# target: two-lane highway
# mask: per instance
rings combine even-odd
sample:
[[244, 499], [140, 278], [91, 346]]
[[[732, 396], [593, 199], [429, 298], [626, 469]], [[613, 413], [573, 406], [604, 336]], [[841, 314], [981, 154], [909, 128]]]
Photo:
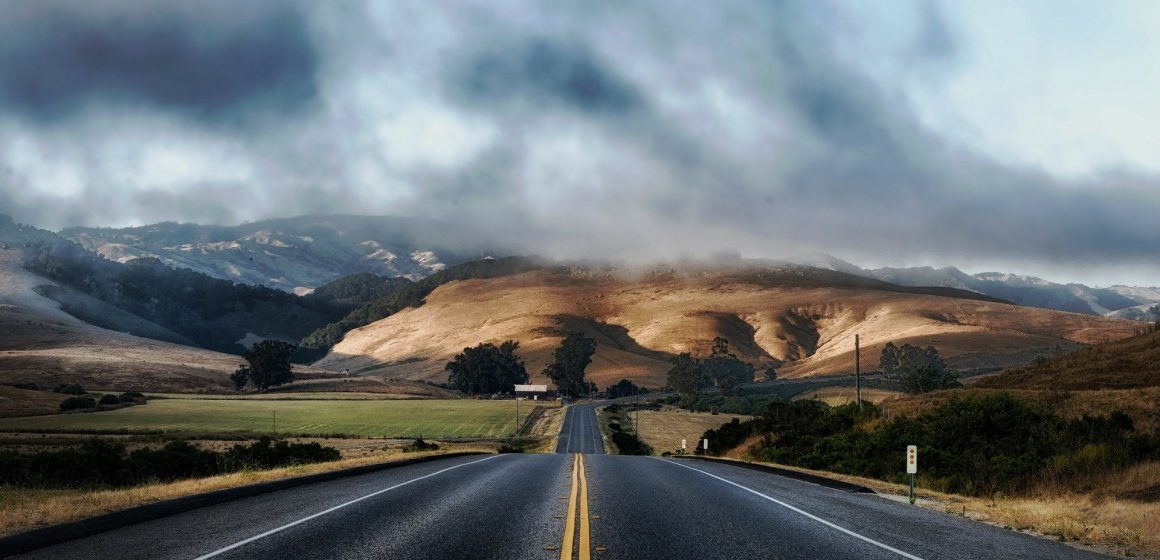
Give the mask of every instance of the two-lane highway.
[[586, 403], [571, 406], [567, 409], [558, 439], [556, 453], [581, 453], [597, 455], [604, 453], [604, 445], [595, 410], [599, 406], [608, 403]]
[[1107, 557], [1046, 540], [911, 506], [874, 495], [849, 493], [737, 466], [694, 460], [604, 455], [591, 404], [568, 409], [557, 454], [460, 457], [407, 466], [269, 493], [194, 510], [35, 551], [20, 558], [230, 559], [257, 558], [417, 559], [421, 558], [610, 559], [679, 559], [686, 558], [771, 559], [853, 558], [880, 559], [1002, 559], [1083, 560]]

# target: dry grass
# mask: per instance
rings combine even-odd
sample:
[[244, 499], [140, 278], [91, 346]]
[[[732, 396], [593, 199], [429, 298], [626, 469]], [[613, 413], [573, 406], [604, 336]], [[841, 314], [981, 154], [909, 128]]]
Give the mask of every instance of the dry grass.
[[[824, 387], [803, 392], [793, 397], [792, 400], [813, 399], [822, 401], [831, 406], [838, 406], [855, 402], [855, 387], [835, 386], [833, 387]], [[862, 388], [862, 398], [864, 402], [880, 403], [890, 398], [899, 397], [905, 393], [880, 389]]]
[[1154, 433], [1160, 430], [1160, 387], [1114, 390], [1070, 391], [1002, 389], [972, 387], [915, 395], [907, 395], [882, 402], [884, 414], [888, 417], [899, 415], [916, 415], [931, 411], [953, 398], [1001, 393], [1009, 393], [1022, 400], [1046, 404], [1063, 418], [1078, 418], [1085, 414], [1092, 416], [1106, 416], [1112, 411], [1121, 411], [1131, 417], [1136, 430], [1145, 433]]
[[1039, 363], [1005, 372], [1001, 375], [978, 381], [979, 387], [1051, 390], [1080, 390], [1123, 389], [1160, 386], [1160, 333], [1152, 332], [1113, 342], [1097, 345], [1058, 355]]
[[658, 454], [666, 451], [673, 452], [680, 448], [682, 439], [686, 439], [689, 453], [698, 445], [704, 432], [710, 429], [715, 429], [735, 418], [745, 421], [752, 417], [741, 415], [719, 414], [692, 412], [676, 409], [653, 411], [643, 410], [631, 413], [637, 420], [638, 433], [651, 448]]
[[[1145, 558], [1160, 559], [1160, 502], [1154, 496], [1150, 502], [1109, 495], [1080, 494], [1046, 487], [1022, 498], [998, 495], [992, 499], [968, 497], [931, 491], [920, 488], [916, 489], [917, 505], [926, 509], [954, 514], [1003, 527], [1026, 532], [1065, 542], [1076, 543], [1106, 552]], [[1160, 482], [1160, 463], [1153, 462], [1135, 467], [1126, 472], [1108, 473], [1105, 480], [1111, 494], [1123, 494], [1131, 488], [1154, 487]], [[775, 465], [781, 468], [805, 472], [870, 487], [885, 498], [906, 502], [907, 486], [878, 480], [782, 465]]]
[[542, 371], [564, 330], [580, 330], [599, 342], [588, 375], [602, 388], [626, 377], [649, 386], [662, 385], [669, 366], [664, 356], [681, 352], [707, 353], [713, 336], [726, 336], [739, 356], [763, 369], [775, 359], [791, 361], [779, 370], [780, 377], [798, 377], [851, 371], [855, 331], [861, 335], [863, 357], [876, 355], [887, 341], [936, 346], [949, 362], [961, 368], [998, 367], [1025, 362], [1068, 341], [1087, 343], [1131, 336], [1130, 322], [983, 301], [887, 290], [872, 286], [846, 285], [825, 278], [800, 281], [777, 274], [711, 272], [700, 275], [658, 275], [642, 279], [547, 272], [536, 272], [492, 279], [453, 282], [436, 289], [420, 308], [409, 309], [352, 332], [318, 365], [422, 380], [445, 380], [444, 364], [465, 347], [488, 341], [518, 340], [530, 373]]
[[332, 462], [260, 471], [247, 471], [213, 477], [121, 489], [88, 491], [23, 489], [0, 486], [0, 535], [6, 535], [56, 524], [78, 520], [149, 503], [257, 483], [366, 465], [394, 462], [410, 458], [443, 454], [454, 451], [472, 451], [495, 452], [495, 445], [471, 445], [467, 446], [451, 446], [441, 451], [405, 454], [398, 450], [384, 451], [371, 455]]
[[52, 414], [59, 413], [59, 404], [69, 396], [50, 392], [20, 389], [8, 386], [0, 385], [0, 418]]

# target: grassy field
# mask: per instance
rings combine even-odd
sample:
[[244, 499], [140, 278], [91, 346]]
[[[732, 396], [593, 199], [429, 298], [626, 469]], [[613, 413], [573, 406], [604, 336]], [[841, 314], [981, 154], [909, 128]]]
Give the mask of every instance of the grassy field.
[[[430, 437], [457, 438], [506, 436], [512, 434], [515, 412], [512, 400], [284, 400], [167, 398], [154, 400], [145, 405], [104, 412], [0, 419], [0, 431], [98, 431], [206, 433], [246, 432], [271, 433], [276, 412], [278, 433], [301, 435], [341, 434], [365, 437]], [[521, 402], [521, 421], [533, 408]]]
[[699, 443], [705, 430], [715, 429], [735, 418], [744, 421], [752, 418], [744, 415], [724, 414], [714, 415], [710, 413], [692, 412], [681, 410], [650, 411], [643, 410], [631, 413], [637, 420], [638, 431], [641, 436], [657, 454], [667, 451], [674, 452], [680, 447], [681, 440], [685, 438], [690, 454]]

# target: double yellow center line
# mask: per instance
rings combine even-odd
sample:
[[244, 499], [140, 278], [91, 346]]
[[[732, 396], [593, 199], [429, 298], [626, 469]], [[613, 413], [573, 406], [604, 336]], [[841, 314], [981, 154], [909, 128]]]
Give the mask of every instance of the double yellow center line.
[[588, 490], [584, 463], [582, 454], [576, 453], [574, 457], [572, 468], [572, 481], [567, 510], [567, 517], [560, 556], [560, 560], [572, 560], [573, 543], [576, 535], [576, 525], [577, 509], [579, 509], [579, 535], [578, 560], [591, 560], [590, 544], [591, 540], [588, 504]]

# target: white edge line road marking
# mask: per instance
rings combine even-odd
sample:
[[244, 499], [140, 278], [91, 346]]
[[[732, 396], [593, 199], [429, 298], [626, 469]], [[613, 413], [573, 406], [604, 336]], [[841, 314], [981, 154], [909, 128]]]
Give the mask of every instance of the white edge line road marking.
[[849, 530], [811, 514], [791, 505], [754, 490], [711, 473], [670, 460], [661, 459], [662, 461], [698, 472], [746, 491], [832, 528], [868, 543], [899, 555], [910, 560], [923, 560], [923, 559]]
[[230, 545], [198, 557], [194, 560], [203, 560], [214, 557], [247, 544], [324, 515], [345, 507], [410, 484], [428, 478], [462, 467], [497, 458], [500, 455], [494, 455], [486, 458], [453, 466], [385, 488], [300, 519]]

